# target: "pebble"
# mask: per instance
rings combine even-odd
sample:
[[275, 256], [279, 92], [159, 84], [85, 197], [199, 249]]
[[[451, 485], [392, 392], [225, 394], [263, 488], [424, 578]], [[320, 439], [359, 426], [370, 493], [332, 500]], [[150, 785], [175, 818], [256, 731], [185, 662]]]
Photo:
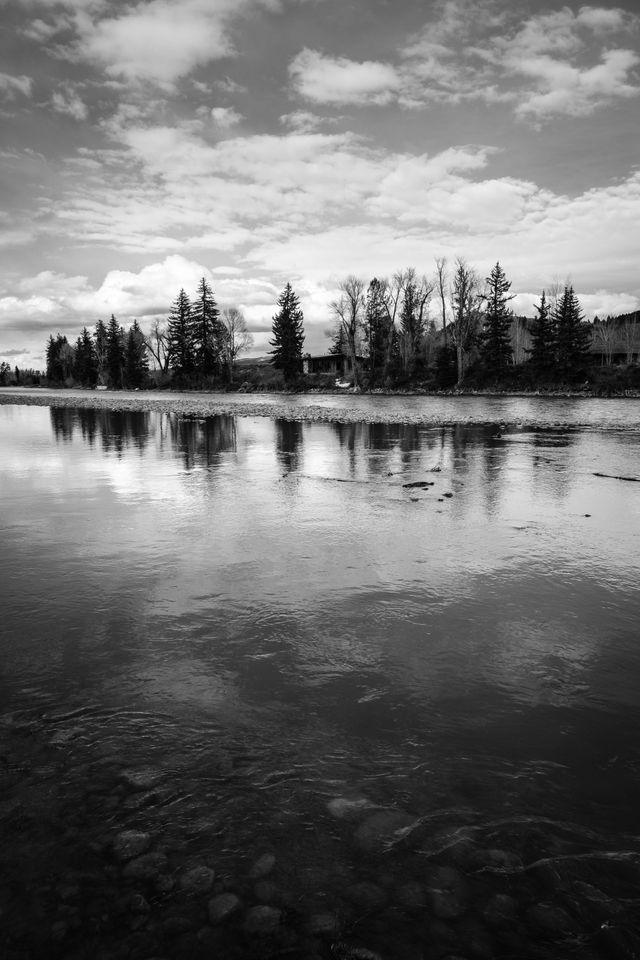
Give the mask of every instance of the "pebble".
[[399, 809], [388, 809], [379, 811], [368, 818], [359, 826], [355, 834], [355, 842], [362, 849], [368, 852], [380, 852], [394, 842], [398, 841], [416, 821], [414, 817]]
[[332, 816], [338, 819], [348, 821], [356, 821], [360, 819], [370, 811], [379, 808], [367, 798], [361, 797], [350, 798], [346, 797], [336, 797], [328, 802], [327, 807]]
[[208, 893], [213, 885], [215, 877], [215, 872], [211, 869], [204, 865], [200, 865], [194, 867], [182, 874], [179, 881], [180, 889], [190, 894], [196, 895], [200, 895]]
[[276, 931], [280, 925], [282, 920], [282, 915], [280, 910], [266, 905], [259, 905], [250, 909], [247, 913], [245, 917], [243, 926], [246, 933], [256, 935], [267, 935]]
[[310, 916], [308, 923], [308, 931], [311, 935], [332, 937], [338, 934], [340, 929], [340, 923], [337, 916], [332, 913], [320, 913]]
[[144, 832], [133, 830], [125, 830], [118, 834], [113, 841], [113, 850], [116, 857], [119, 861], [124, 862], [138, 857], [146, 852], [149, 848], [151, 844], [151, 838], [150, 834]]
[[168, 866], [166, 856], [159, 852], [149, 852], [126, 863], [123, 869], [123, 876], [128, 879], [133, 880], [151, 880], [156, 881], [159, 875], [165, 871]]
[[142, 790], [148, 790], [155, 786], [160, 779], [160, 772], [153, 768], [147, 767], [142, 768], [124, 770], [121, 775], [121, 779], [129, 788], [137, 791]]
[[265, 853], [254, 863], [249, 872], [249, 877], [252, 879], [259, 879], [264, 877], [271, 873], [276, 863], [276, 857], [271, 853]]
[[211, 923], [215, 925], [221, 922], [234, 913], [241, 907], [241, 901], [234, 893], [222, 893], [210, 900], [208, 904], [208, 915]]

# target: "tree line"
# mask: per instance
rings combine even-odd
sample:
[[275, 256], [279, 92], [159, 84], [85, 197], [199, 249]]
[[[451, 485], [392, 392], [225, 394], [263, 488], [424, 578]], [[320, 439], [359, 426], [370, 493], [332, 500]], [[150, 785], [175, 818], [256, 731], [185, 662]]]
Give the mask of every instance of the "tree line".
[[[516, 373], [523, 385], [577, 381], [592, 364], [593, 350], [599, 351], [601, 362], [610, 366], [620, 349], [630, 363], [640, 352], [640, 314], [587, 323], [572, 284], [554, 284], [542, 291], [533, 318], [516, 317], [511, 307], [511, 284], [498, 261], [484, 281], [464, 259], [457, 259], [451, 268], [443, 257], [436, 259], [434, 276], [418, 275], [414, 268], [399, 270], [389, 278], [374, 278], [368, 283], [353, 274], [337, 282], [337, 296], [330, 305], [329, 353], [347, 358], [350, 379], [356, 389], [390, 388], [412, 384], [438, 388], [469, 386], [512, 386]], [[50, 336], [46, 348], [47, 382], [133, 389], [162, 383], [183, 389], [233, 386], [235, 361], [253, 342], [242, 312], [233, 306], [220, 310], [210, 286], [203, 277], [191, 298], [181, 289], [164, 321], [156, 320], [146, 335], [135, 320], [126, 332], [113, 315], [107, 324], [100, 319], [91, 333], [86, 327], [73, 345], [62, 335]], [[298, 297], [288, 282], [278, 299], [269, 342], [271, 363], [285, 386], [304, 386], [304, 318]], [[0, 384], [36, 382], [37, 371], [14, 371], [5, 363], [0, 366]]]

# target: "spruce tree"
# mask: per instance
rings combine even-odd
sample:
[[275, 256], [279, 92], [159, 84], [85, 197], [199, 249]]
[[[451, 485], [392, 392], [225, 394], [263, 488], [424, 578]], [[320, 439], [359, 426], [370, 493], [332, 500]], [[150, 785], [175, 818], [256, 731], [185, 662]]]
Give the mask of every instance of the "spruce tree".
[[97, 382], [101, 384], [105, 381], [106, 368], [107, 346], [107, 328], [104, 322], [100, 319], [96, 324], [93, 338], [97, 369]]
[[182, 288], [172, 307], [168, 320], [168, 346], [169, 366], [177, 377], [182, 380], [187, 379], [193, 375], [196, 363], [195, 342], [192, 320], [191, 305], [187, 295]]
[[513, 297], [508, 295], [511, 285], [498, 261], [487, 279], [487, 291], [484, 295], [485, 306], [481, 336], [481, 359], [488, 372], [499, 373], [504, 371], [511, 361], [512, 354], [511, 335], [512, 312], [507, 305]]
[[272, 330], [272, 338], [269, 342], [274, 349], [270, 351], [272, 358], [272, 364], [283, 371], [285, 382], [291, 382], [302, 372], [302, 347], [304, 342], [303, 315], [298, 299], [288, 282], [278, 300], [279, 312], [273, 317]]
[[558, 300], [553, 317], [556, 331], [557, 361], [560, 371], [565, 374], [575, 373], [588, 359], [588, 352], [591, 338], [589, 325], [585, 323], [578, 299], [572, 286], [565, 286], [563, 293]]
[[97, 376], [97, 362], [96, 355], [92, 338], [86, 327], [84, 327], [82, 333], [78, 338], [76, 344], [74, 366], [74, 379], [84, 386], [94, 386]]
[[385, 363], [385, 354], [387, 323], [387, 313], [384, 301], [384, 285], [376, 277], [368, 285], [364, 323], [369, 355], [369, 376], [372, 384], [381, 376]]
[[116, 389], [122, 388], [124, 360], [124, 332], [122, 328], [118, 323], [114, 315], [112, 313], [107, 329], [105, 366], [111, 388]]
[[139, 389], [145, 385], [148, 374], [148, 363], [147, 350], [143, 334], [136, 319], [129, 330], [126, 338], [125, 359], [125, 383], [128, 389]]
[[207, 377], [219, 372], [224, 338], [224, 331], [219, 316], [219, 311], [211, 288], [204, 277], [200, 281], [196, 296], [191, 306], [192, 328], [194, 347], [194, 359], [196, 370], [201, 377]]
[[540, 302], [535, 308], [537, 315], [533, 322], [531, 330], [532, 346], [528, 351], [530, 364], [539, 372], [549, 372], [555, 360], [555, 332], [554, 321], [551, 315], [551, 305], [546, 299], [546, 294], [543, 290]]

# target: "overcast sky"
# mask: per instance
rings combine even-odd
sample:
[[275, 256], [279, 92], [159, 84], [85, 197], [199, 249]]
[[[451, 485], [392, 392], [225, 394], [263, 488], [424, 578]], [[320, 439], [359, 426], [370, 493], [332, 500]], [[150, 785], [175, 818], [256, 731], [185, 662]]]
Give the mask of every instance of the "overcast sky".
[[219, 304], [240, 306], [254, 331], [256, 355], [266, 352], [277, 295], [288, 280], [301, 297], [310, 352], [328, 348], [329, 307], [338, 279], [352, 272], [368, 280], [407, 266], [432, 274], [435, 256], [465, 257], [484, 277], [498, 259], [512, 282], [516, 309], [527, 314], [543, 287], [571, 279], [588, 316], [632, 310], [640, 307], [640, 97], [640, 18], [632, 12], [637, 2], [552, 6], [531, 0], [156, 0], [130, 4], [110, 0], [0, 0], [2, 60], [0, 64], [0, 246], [0, 360], [42, 367], [46, 337], [61, 331], [74, 340], [82, 328], [114, 313], [125, 326], [137, 317], [145, 330], [155, 316], [165, 317], [181, 286], [193, 293], [202, 275], [210, 279]]

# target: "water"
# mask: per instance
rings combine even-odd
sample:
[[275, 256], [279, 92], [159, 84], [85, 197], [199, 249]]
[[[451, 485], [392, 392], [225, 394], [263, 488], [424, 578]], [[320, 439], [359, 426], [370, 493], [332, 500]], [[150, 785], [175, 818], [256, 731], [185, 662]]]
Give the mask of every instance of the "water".
[[[537, 957], [630, 958], [640, 953], [640, 838], [637, 825], [640, 767], [639, 525], [640, 483], [612, 477], [640, 477], [638, 401], [466, 401], [457, 423], [437, 427], [421, 400], [422, 424], [315, 422], [223, 415], [202, 418], [156, 413], [0, 405], [0, 705], [1, 955], [8, 957], [277, 957], [342, 958]], [[238, 896], [239, 908], [220, 922], [207, 905], [223, 894]], [[126, 829], [141, 832], [140, 849], [121, 850]], [[521, 404], [543, 404], [542, 428]], [[385, 405], [352, 398], [368, 417]], [[386, 406], [386, 419], [397, 416], [396, 399]]]

